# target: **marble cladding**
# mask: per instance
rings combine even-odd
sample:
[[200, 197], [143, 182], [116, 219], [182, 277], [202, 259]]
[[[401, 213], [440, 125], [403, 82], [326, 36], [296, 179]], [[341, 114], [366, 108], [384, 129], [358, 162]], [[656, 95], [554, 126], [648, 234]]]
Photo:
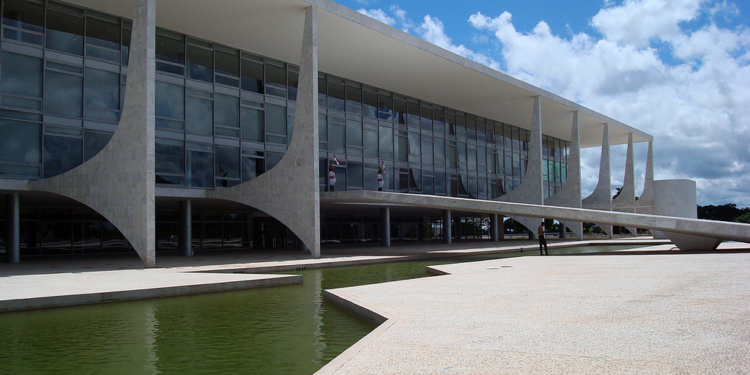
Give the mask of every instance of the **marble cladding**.
[[135, 6], [128, 78], [123, 112], [117, 130], [101, 152], [76, 168], [55, 177], [29, 182], [29, 189], [49, 192], [66, 196], [82, 203], [95, 210], [119, 229], [133, 247], [147, 267], [155, 266], [155, 113], [155, 0], [138, 0]]

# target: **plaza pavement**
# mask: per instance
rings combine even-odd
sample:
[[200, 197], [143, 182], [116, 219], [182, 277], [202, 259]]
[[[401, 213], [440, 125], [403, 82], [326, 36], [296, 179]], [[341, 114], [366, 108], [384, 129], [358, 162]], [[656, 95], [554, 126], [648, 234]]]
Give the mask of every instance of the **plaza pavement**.
[[[357, 247], [335, 246], [325, 248], [322, 258], [314, 259], [307, 253], [291, 250], [210, 252], [186, 258], [175, 254], [162, 254], [156, 258], [156, 268], [145, 269], [136, 254], [96, 255], [78, 255], [63, 257], [24, 258], [20, 264], [0, 263], [0, 312], [152, 298], [166, 297], [301, 283], [301, 275], [271, 275], [266, 272], [291, 272], [304, 269], [389, 262], [418, 258], [432, 258], [486, 253], [509, 252], [535, 248], [537, 242], [525, 240], [510, 240], [497, 243], [486, 241], [461, 241], [449, 245], [430, 242], [396, 243], [391, 249], [372, 246]], [[660, 242], [642, 238], [636, 239], [609, 240], [605, 243], [630, 243], [651, 244]], [[549, 240], [552, 247], [580, 245], [575, 241]]]
[[[327, 299], [361, 313], [373, 320], [385, 321], [378, 328], [323, 368], [316, 374], [653, 374], [750, 374], [750, 252], [740, 250], [731, 253], [730, 248], [748, 249], [748, 244], [727, 243], [721, 252], [706, 253], [622, 252], [617, 255], [580, 256], [517, 257], [434, 267], [434, 272], [442, 276], [339, 289], [327, 291]], [[666, 250], [671, 246], [659, 246], [653, 250]]]

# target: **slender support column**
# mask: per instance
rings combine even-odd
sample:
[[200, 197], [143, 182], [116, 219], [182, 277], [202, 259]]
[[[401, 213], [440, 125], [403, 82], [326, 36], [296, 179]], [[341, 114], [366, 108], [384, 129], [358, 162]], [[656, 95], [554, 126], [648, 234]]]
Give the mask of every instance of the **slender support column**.
[[[623, 212], [635, 213], [635, 202], [634, 163], [633, 140], [633, 136], [631, 132], [628, 136], [628, 145], [626, 157], [626, 165], [623, 186], [617, 197], [613, 199], [612, 204], [613, 210]], [[636, 228], [629, 226], [628, 230], [634, 237], [636, 234]]]
[[452, 244], [452, 226], [451, 228], [452, 217], [451, 210], [443, 210], [443, 225], [442, 223], [443, 231], [443, 242], [446, 244]]
[[[505, 195], [501, 196], [497, 200], [516, 203], [544, 204], [542, 164], [542, 144], [541, 97], [535, 96], [533, 99], [533, 110], [532, 117], [531, 138], [529, 144], [528, 159], [528, 163], [525, 175], [520, 185], [514, 190]], [[536, 238], [537, 219], [526, 217], [514, 216], [512, 218], [527, 228], [530, 232], [530, 238]]]
[[499, 233], [499, 225], [500, 227], [499, 219], [499, 215], [497, 214], [491, 214], [490, 217], [490, 231], [491, 241], [493, 242], [497, 242], [500, 240]]
[[[603, 133], [601, 159], [600, 163], [599, 180], [594, 192], [582, 201], [582, 207], [588, 209], [594, 209], [611, 211], [611, 181], [610, 158], [609, 124], [604, 124]], [[604, 224], [597, 225], [612, 238], [612, 225]]]
[[20, 263], [20, 214], [19, 193], [13, 193], [6, 196], [6, 255], [8, 263]]
[[[551, 197], [544, 200], [546, 205], [577, 208], [581, 208], [581, 180], [580, 153], [579, 114], [574, 110], [572, 123], [570, 153], [568, 156], [567, 173], [567, 178], [561, 190]], [[583, 238], [583, 230], [581, 222], [560, 221], [560, 238], [564, 238], [566, 227], [570, 228], [581, 241]]]
[[638, 213], [653, 214], [653, 197], [654, 181], [653, 158], [653, 141], [649, 141], [644, 186], [643, 192], [636, 202], [636, 209]]
[[390, 207], [383, 207], [380, 209], [381, 223], [381, 247], [391, 247], [390, 214]]
[[156, 0], [135, 0], [135, 6], [126, 89], [122, 113], [117, 129], [108, 143], [99, 153], [76, 168], [54, 177], [31, 181], [29, 185], [30, 190], [46, 191], [65, 196], [82, 203], [95, 210], [119, 229], [138, 254], [146, 267], [155, 267], [155, 46]]
[[312, 257], [320, 258], [320, 191], [319, 180], [318, 75], [317, 30], [317, 8], [312, 6], [306, 8], [300, 60], [297, 99], [295, 107], [294, 132], [286, 152], [276, 166], [262, 175], [249, 181], [229, 188], [210, 190], [205, 194], [210, 198], [223, 199], [244, 204], [262, 211], [278, 220], [293, 232], [310, 250]]
[[180, 214], [179, 231], [178, 246], [180, 254], [187, 257], [193, 256], [192, 243], [192, 219], [191, 200], [186, 200], [184, 201], [180, 201], [179, 206], [179, 216]]

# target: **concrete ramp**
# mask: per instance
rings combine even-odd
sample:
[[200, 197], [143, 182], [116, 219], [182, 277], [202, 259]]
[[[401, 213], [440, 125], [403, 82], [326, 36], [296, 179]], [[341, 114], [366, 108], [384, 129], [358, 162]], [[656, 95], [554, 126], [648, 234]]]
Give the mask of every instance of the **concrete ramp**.
[[370, 191], [346, 191], [321, 193], [321, 203], [332, 204], [363, 204], [404, 206], [472, 212], [484, 214], [499, 214], [503, 215], [554, 219], [562, 221], [575, 221], [608, 224], [627, 227], [635, 227], [703, 238], [712, 244], [712, 248], [702, 250], [713, 250], [720, 241], [734, 241], [750, 243], [750, 225], [746, 224], [631, 213], [560, 207], [449, 197]]

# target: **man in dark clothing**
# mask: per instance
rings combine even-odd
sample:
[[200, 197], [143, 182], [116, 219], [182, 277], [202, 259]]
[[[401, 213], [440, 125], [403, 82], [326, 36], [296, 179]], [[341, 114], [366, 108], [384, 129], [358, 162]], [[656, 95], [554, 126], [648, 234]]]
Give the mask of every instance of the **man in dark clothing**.
[[545, 236], [546, 230], [544, 221], [542, 221], [540, 226], [538, 228], [538, 232], [540, 251], [540, 255], [549, 255], [548, 253], [547, 244]]

